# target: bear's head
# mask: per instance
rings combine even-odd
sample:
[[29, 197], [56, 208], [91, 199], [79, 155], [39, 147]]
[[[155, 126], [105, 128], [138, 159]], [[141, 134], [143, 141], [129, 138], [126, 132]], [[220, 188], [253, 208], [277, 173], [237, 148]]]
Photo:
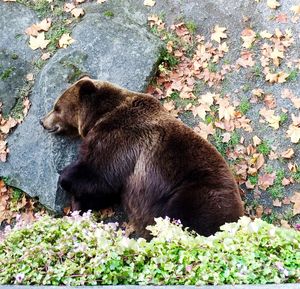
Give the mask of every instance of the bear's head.
[[85, 77], [72, 84], [55, 102], [53, 108], [44, 118], [40, 120], [41, 125], [50, 133], [63, 133], [75, 135], [85, 136], [90, 128], [93, 126], [102, 115], [110, 111], [120, 104], [123, 99], [124, 101], [123, 90], [117, 86], [107, 82], [95, 80]]

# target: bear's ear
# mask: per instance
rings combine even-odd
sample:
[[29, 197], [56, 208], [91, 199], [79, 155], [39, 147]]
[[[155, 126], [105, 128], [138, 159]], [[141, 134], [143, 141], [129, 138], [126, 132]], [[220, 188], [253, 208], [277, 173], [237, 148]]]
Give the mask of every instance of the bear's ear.
[[79, 96], [81, 100], [83, 97], [91, 95], [95, 93], [97, 89], [93, 81], [93, 80], [87, 78], [83, 78], [85, 79], [80, 80], [77, 85], [79, 86]]

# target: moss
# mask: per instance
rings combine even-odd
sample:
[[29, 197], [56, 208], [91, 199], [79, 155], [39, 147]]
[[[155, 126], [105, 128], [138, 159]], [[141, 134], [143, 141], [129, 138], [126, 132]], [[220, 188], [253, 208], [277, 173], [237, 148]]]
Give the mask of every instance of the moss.
[[287, 78], [288, 81], [295, 81], [298, 77], [298, 72], [295, 68], [295, 70], [293, 70], [290, 72], [288, 77]]
[[288, 116], [287, 113], [281, 113], [280, 116], [280, 125], [284, 123], [288, 120]]
[[258, 184], [258, 176], [256, 175], [254, 176], [249, 176], [248, 179], [251, 184], [254, 185]]
[[258, 152], [264, 155], [265, 156], [266, 156], [271, 152], [271, 148], [267, 142], [263, 141], [262, 143], [257, 146], [257, 148]]
[[114, 17], [114, 12], [110, 10], [106, 10], [103, 14], [105, 16], [110, 18]]
[[3, 80], [7, 80], [12, 74], [15, 70], [16, 68], [14, 67], [10, 67], [6, 69], [0, 74], [0, 79]]
[[282, 184], [282, 180], [283, 180], [285, 176], [285, 172], [284, 169], [279, 169], [281, 170], [276, 171], [276, 178], [273, 185], [268, 188], [267, 191], [271, 195], [273, 199], [280, 198], [282, 198], [284, 195], [284, 187]]
[[166, 64], [168, 68], [172, 69], [173, 68], [177, 65], [178, 65], [179, 61], [175, 56], [168, 52], [166, 48], [162, 48], [164, 49], [161, 49], [159, 58], [158, 63], [164, 63]]
[[250, 102], [246, 99], [243, 99], [240, 104], [239, 107], [239, 111], [244, 115], [248, 112], [251, 107], [251, 106]]
[[193, 21], [187, 21], [185, 24], [187, 28], [191, 34], [195, 34], [197, 30], [197, 24]]

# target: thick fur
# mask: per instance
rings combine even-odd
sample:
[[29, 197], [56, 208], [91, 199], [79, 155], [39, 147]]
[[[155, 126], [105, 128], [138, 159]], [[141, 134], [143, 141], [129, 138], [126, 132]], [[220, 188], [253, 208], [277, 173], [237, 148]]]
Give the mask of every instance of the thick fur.
[[83, 139], [78, 160], [65, 168], [61, 174], [59, 182], [62, 187], [73, 195], [77, 210], [97, 209], [107, 207], [120, 200], [131, 221], [140, 235], [148, 237], [145, 227], [153, 223], [155, 217], [168, 217], [181, 220], [182, 224], [204, 236], [214, 234], [223, 223], [236, 221], [243, 213], [243, 207], [237, 184], [224, 159], [210, 143], [203, 139], [191, 129], [173, 117], [161, 106], [160, 102], [150, 95], [128, 91], [110, 83], [84, 78], [75, 83], [58, 98], [53, 109], [42, 121], [43, 126], [51, 132], [77, 132]]

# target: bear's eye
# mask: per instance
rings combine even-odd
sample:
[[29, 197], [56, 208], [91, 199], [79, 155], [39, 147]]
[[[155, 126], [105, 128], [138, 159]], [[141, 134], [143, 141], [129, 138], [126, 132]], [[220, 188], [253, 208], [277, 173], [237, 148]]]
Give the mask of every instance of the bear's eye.
[[54, 107], [54, 111], [58, 113], [60, 113], [61, 110], [59, 106], [55, 105]]

